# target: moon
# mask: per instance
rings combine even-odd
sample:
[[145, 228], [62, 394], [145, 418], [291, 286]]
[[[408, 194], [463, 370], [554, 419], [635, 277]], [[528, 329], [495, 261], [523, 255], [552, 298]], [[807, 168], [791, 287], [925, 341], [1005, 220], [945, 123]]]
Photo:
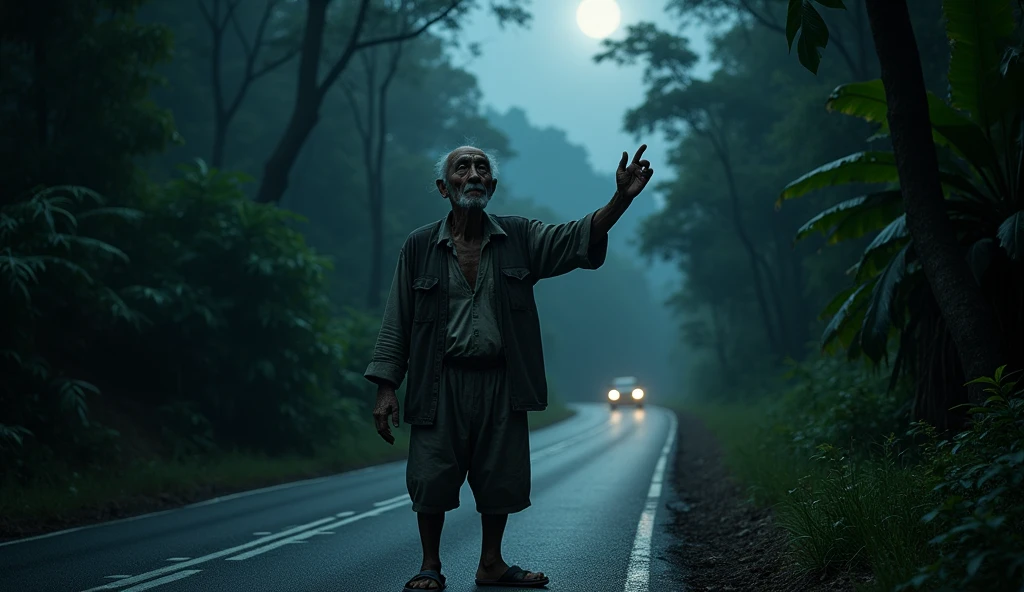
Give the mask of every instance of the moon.
[[621, 21], [621, 11], [615, 0], [583, 0], [578, 7], [576, 15], [579, 28], [586, 35], [595, 39], [605, 39], [618, 28]]

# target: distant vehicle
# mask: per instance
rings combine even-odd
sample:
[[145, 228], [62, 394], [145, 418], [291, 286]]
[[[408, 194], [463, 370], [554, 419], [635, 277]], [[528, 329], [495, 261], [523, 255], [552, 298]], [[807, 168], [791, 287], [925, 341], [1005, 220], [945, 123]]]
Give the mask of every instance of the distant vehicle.
[[624, 406], [628, 405], [638, 408], [642, 408], [644, 404], [646, 394], [636, 377], [630, 376], [617, 377], [612, 380], [607, 396], [611, 409], [614, 410], [620, 405]]

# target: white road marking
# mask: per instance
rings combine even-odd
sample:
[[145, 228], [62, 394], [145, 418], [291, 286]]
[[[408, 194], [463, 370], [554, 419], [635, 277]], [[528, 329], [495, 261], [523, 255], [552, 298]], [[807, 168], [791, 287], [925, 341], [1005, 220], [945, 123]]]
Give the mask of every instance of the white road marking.
[[258, 532], [254, 532], [253, 535], [256, 536], [262, 536], [271, 534], [271, 532], [269, 531], [262, 531]]
[[[397, 465], [405, 461], [396, 461], [380, 465], [373, 465], [350, 471], [340, 473], [336, 475], [320, 477], [231, 494], [210, 499], [180, 507], [143, 514], [105, 522], [82, 526], [25, 538], [0, 543], [0, 547], [29, 542], [68, 534], [79, 531], [149, 518], [189, 508], [200, 507], [249, 496], [264, 493], [305, 485], [309, 485], [339, 476], [350, 476], [362, 473], [378, 471], [393, 464]], [[599, 427], [601, 423], [583, 430], [585, 433], [589, 433], [594, 427]], [[535, 454], [543, 452], [549, 449], [543, 449]], [[553, 428], [556, 426], [548, 426], [543, 429]]]
[[236, 561], [245, 560], [291, 543], [304, 541], [324, 531], [332, 530], [371, 516], [377, 516], [391, 510], [408, 505], [412, 501], [407, 498], [387, 506], [380, 506], [375, 509], [352, 516], [331, 524], [303, 532], [261, 547], [227, 558], [227, 560]]
[[381, 501], [376, 502], [372, 505], [378, 507], [392, 504], [399, 501], [403, 501], [410, 498], [407, 492], [406, 494], [399, 495], [389, 499]]
[[187, 557], [171, 557], [173, 558], [168, 558], [167, 561], [174, 562], [186, 561], [191, 558]]
[[88, 589], [83, 592], [93, 592], [97, 590], [106, 590], [119, 588], [126, 585], [139, 583], [144, 581], [189, 567], [217, 559], [285, 537], [331, 522], [334, 518], [326, 517], [277, 534], [264, 537], [230, 548], [219, 551], [187, 561], [159, 568], [122, 581], [116, 582]]
[[675, 439], [677, 428], [677, 420], [674, 412], [669, 411], [671, 422], [668, 434], [653, 474], [650, 487], [644, 509], [640, 517], [627, 571], [624, 592], [648, 592], [650, 577], [650, 559], [654, 522], [662, 491], [662, 484], [667, 463]]
[[344, 511], [346, 512], [341, 512], [336, 514], [336, 517], [347, 517], [355, 514], [355, 512], [353, 511]]
[[200, 572], [202, 570], [184, 570], [170, 575], [125, 589], [121, 592], [140, 592], [154, 588], [158, 586], [185, 578]]

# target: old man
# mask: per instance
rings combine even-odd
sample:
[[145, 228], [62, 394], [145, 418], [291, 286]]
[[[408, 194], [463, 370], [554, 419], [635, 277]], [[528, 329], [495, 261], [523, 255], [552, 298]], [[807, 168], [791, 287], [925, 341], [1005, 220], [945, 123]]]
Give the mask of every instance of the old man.
[[395, 443], [389, 422], [399, 427], [399, 403], [395, 392], [407, 376], [403, 418], [411, 427], [406, 484], [417, 516], [423, 552], [421, 571], [406, 583], [405, 591], [445, 589], [439, 546], [446, 512], [459, 507], [459, 493], [467, 475], [482, 522], [482, 549], [476, 576], [476, 584], [509, 587], [542, 587], [550, 581], [542, 572], [528, 571], [503, 560], [501, 545], [508, 515], [530, 507], [531, 475], [527, 412], [544, 410], [548, 400], [539, 321], [533, 289], [537, 281], [580, 269], [598, 269], [605, 260], [610, 229], [649, 182], [653, 172], [641, 146], [629, 163], [624, 151], [616, 173], [616, 189], [608, 204], [578, 220], [556, 225], [514, 216], [495, 216], [484, 211], [498, 186], [493, 158], [478, 148], [463, 145], [438, 162], [436, 186], [441, 196], [450, 202], [451, 210], [443, 219], [411, 232], [400, 252], [376, 347], [365, 377], [378, 385], [374, 415], [377, 431], [387, 443]]

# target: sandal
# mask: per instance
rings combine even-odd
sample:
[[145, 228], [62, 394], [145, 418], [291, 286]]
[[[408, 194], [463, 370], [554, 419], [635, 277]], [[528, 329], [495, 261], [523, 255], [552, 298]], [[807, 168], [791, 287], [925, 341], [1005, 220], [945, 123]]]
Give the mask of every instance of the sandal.
[[[431, 570], [423, 570], [411, 578], [405, 585], [403, 592], [408, 592], [435, 591], [443, 590], [447, 587], [445, 583], [446, 578], [437, 571]], [[431, 580], [437, 583], [439, 587], [429, 588], [411, 588], [410, 585], [415, 581], [421, 579], [426, 579]]]
[[551, 581], [547, 576], [537, 579], [526, 579], [527, 574], [533, 573], [516, 566], [511, 566], [502, 576], [494, 580], [485, 580], [477, 579], [475, 583], [479, 586], [501, 586], [506, 587], [537, 588], [545, 586]]

